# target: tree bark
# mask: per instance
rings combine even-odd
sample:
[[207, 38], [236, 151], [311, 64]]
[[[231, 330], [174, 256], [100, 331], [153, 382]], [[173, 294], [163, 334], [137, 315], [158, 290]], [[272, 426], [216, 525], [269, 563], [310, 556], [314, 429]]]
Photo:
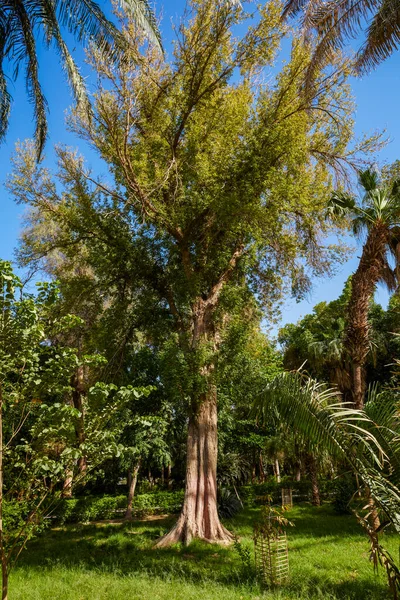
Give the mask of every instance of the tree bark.
[[275, 465], [274, 469], [277, 483], [280, 483], [281, 481], [280, 471], [280, 467], [278, 458], [275, 458], [274, 465]]
[[362, 364], [353, 362], [353, 399], [354, 407], [359, 410], [363, 408], [366, 388], [365, 375], [365, 370]]
[[141, 460], [139, 460], [132, 470], [133, 471], [128, 473], [129, 488], [128, 493], [127, 509], [124, 518], [126, 520], [131, 520], [133, 515], [132, 516], [133, 502], [137, 481], [138, 475], [140, 468]]
[[389, 232], [388, 226], [382, 222], [377, 222], [369, 232], [358, 267], [352, 278], [351, 294], [348, 309], [348, 316], [344, 344], [349, 356], [352, 370], [352, 386], [353, 404], [356, 409], [363, 409], [364, 403], [366, 386], [365, 375], [365, 364], [369, 349], [369, 330], [368, 315], [371, 299], [374, 294], [376, 286], [387, 270], [386, 255]]
[[66, 469], [65, 475], [65, 479], [63, 484], [62, 497], [65, 498], [71, 498], [72, 496], [73, 473], [73, 469]]
[[[165, 535], [156, 543], [156, 547], [165, 547], [178, 542], [188, 545], [193, 538], [224, 544], [231, 543], [235, 537], [220, 523], [217, 507], [217, 455], [218, 451], [217, 432], [217, 390], [211, 377], [215, 366], [213, 357], [210, 361], [210, 351], [216, 353], [220, 340], [218, 332], [214, 322], [213, 313], [218, 301], [218, 297], [229, 273], [229, 269], [214, 287], [207, 298], [199, 297], [192, 303], [191, 341], [189, 351], [190, 361], [193, 365], [193, 356], [200, 359], [201, 363], [194, 374], [195, 381], [200, 375], [201, 382], [193, 393], [188, 425], [186, 476], [183, 508], [177, 522], [170, 532]], [[203, 358], [204, 348], [209, 358]], [[234, 256], [233, 265], [238, 257]]]
[[213, 386], [207, 395], [203, 397], [197, 413], [190, 416], [188, 430], [186, 480], [184, 502], [181, 514], [173, 529], [156, 543], [156, 548], [165, 547], [178, 542], [188, 545], [194, 537], [211, 542], [228, 543], [233, 542], [233, 535], [221, 524], [217, 510], [217, 483], [216, 479], [217, 463], [217, 405], [216, 390]]

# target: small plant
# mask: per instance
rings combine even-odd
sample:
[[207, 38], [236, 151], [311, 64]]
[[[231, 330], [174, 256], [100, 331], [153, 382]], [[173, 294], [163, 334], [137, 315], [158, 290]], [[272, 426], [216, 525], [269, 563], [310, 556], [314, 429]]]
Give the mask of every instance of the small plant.
[[335, 486], [334, 507], [336, 513], [341, 514], [351, 514], [350, 503], [353, 497], [356, 490], [355, 484], [352, 478], [347, 475], [336, 482]]
[[287, 508], [277, 509], [271, 506], [271, 498], [269, 498], [268, 503], [263, 506], [261, 510], [261, 518], [254, 528], [255, 560], [257, 578], [262, 588], [283, 584], [288, 579], [289, 571], [288, 548], [285, 527], [294, 525], [282, 514]]
[[242, 507], [242, 506], [236, 494], [228, 489], [226, 488], [220, 488], [218, 496], [218, 512], [220, 517], [225, 518], [231, 518], [238, 514]]
[[234, 538], [234, 543], [233, 545], [235, 550], [239, 556], [243, 566], [243, 568], [247, 573], [251, 571], [253, 567], [252, 568], [251, 554], [249, 548], [242, 545], [237, 534]]

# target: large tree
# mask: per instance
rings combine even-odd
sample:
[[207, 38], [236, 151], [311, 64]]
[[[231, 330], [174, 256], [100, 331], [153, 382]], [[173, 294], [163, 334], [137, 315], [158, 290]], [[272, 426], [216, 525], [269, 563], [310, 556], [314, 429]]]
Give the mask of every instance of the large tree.
[[[47, 171], [36, 168], [28, 152], [19, 156], [11, 186], [18, 200], [31, 204], [33, 219], [53, 222], [42, 237], [29, 230], [25, 239], [33, 255], [42, 256], [57, 249], [68, 255], [86, 248], [88, 260], [104, 273], [109, 269], [108, 297], [112, 296], [117, 276], [136, 289], [142, 304], [143, 324], [156, 336], [155, 320], [159, 314], [168, 325], [171, 367], [164, 384], [173, 387], [188, 416], [186, 488], [183, 510], [174, 528], [159, 542], [159, 546], [198, 538], [225, 543], [233, 538], [219, 520], [216, 501], [218, 357], [235, 315], [245, 314], [254, 293], [261, 308], [271, 307], [287, 283], [298, 296], [308, 289], [310, 272], [327, 273], [338, 249], [323, 245], [331, 223], [323, 218], [331, 184], [330, 166], [340, 174], [356, 155], [346, 149], [351, 137], [351, 115], [353, 107], [339, 68], [320, 75], [312, 97], [306, 103], [299, 92], [309, 55], [300, 45], [294, 44], [291, 59], [273, 83], [268, 68], [272, 65], [282, 36], [279, 4], [270, 1], [249, 23], [245, 13], [227, 1], [192, 1], [177, 34], [173, 54], [169, 62], [151, 47], [139, 62], [135, 51], [129, 50], [118, 70], [94, 50], [90, 59], [100, 79], [92, 118], [77, 110], [70, 126], [93, 145], [108, 164], [115, 179], [115, 187], [94, 178], [77, 155], [59, 148], [60, 176], [66, 190], [60, 194]], [[137, 29], [130, 23], [124, 31], [131, 49], [137, 45]], [[240, 38], [233, 37], [233, 31], [244, 31]]]
[[351, 281], [351, 293], [347, 309], [344, 348], [349, 357], [352, 371], [352, 388], [354, 407], [363, 408], [366, 386], [365, 365], [370, 346], [368, 314], [371, 302], [378, 282], [384, 282], [392, 291], [397, 286], [397, 269], [391, 267], [389, 258], [391, 254], [398, 261], [399, 226], [400, 222], [400, 181], [395, 181], [388, 184], [380, 182], [378, 174], [374, 171], [368, 169], [359, 173], [359, 182], [364, 192], [360, 204], [354, 196], [340, 192], [335, 193], [329, 203], [330, 212], [335, 216], [352, 216], [353, 231], [358, 234], [366, 232], [366, 237], [359, 263]]
[[[25, 69], [26, 86], [29, 100], [33, 105], [36, 125], [35, 135], [37, 144], [37, 153], [41, 154], [47, 135], [47, 103], [42, 90], [39, 76], [38, 35], [42, 36], [46, 47], [54, 46], [60, 57], [62, 66], [67, 75], [70, 86], [78, 103], [88, 102], [84, 80], [69, 50], [62, 30], [72, 33], [78, 41], [93, 43], [110, 57], [125, 49], [125, 41], [113, 22], [108, 19], [100, 6], [92, 0], [67, 0], [50, 2], [46, 0], [19, 0], [12, 2], [0, 0], [0, 142], [7, 132], [11, 103], [8, 81], [12, 76], [16, 77], [22, 65]], [[147, 0], [123, 0], [121, 3], [125, 9], [146, 32], [151, 40], [160, 46], [160, 39], [154, 15]]]

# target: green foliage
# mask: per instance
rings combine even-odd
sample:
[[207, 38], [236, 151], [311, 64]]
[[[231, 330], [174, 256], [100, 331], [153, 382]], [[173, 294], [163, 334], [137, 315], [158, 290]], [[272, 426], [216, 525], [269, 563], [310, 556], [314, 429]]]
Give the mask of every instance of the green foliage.
[[[262, 597], [254, 581], [254, 571], [244, 567], [241, 558], [233, 547], [223, 547], [194, 541], [187, 549], [181, 545], [158, 551], [152, 548], [155, 539], [171, 525], [172, 519], [76, 525], [55, 528], [30, 543], [10, 581], [10, 596], [15, 600], [26, 600], [34, 593], [42, 600], [62, 599], [79, 600], [85, 595], [92, 600], [123, 600], [128, 597], [137, 600], [156, 597], [162, 600], [253, 600]], [[331, 506], [325, 504], [317, 509], [308, 505], [297, 506], [286, 515], [296, 525], [288, 530], [288, 539], [290, 559], [290, 580], [284, 588], [265, 593], [266, 600], [352, 600], [358, 599], [385, 600], [389, 597], [383, 572], [375, 575], [368, 559], [368, 542], [363, 531], [352, 516], [336, 515]], [[258, 509], [246, 509], [233, 520], [233, 527], [240, 537], [240, 545], [252, 552], [253, 524], [259, 513]], [[398, 536], [388, 532], [384, 534], [384, 545], [394, 557], [398, 552]]]
[[[42, 33], [45, 47], [55, 46], [76, 101], [87, 108], [89, 103], [84, 80], [62, 34], [62, 29], [73, 35], [78, 42], [89, 42], [107, 55], [109, 60], [121, 53], [126, 46], [125, 40], [112, 21], [107, 18], [101, 7], [93, 2], [72, 1], [67, 8], [63, 3], [47, 4], [36, 0], [32, 2], [21, 1], [17, 6], [4, 1], [0, 2], [0, 35], [1, 39], [0, 52], [0, 141], [4, 138], [8, 125], [8, 120], [11, 107], [11, 98], [8, 85], [9, 74], [4, 69], [4, 65], [11, 69], [11, 77], [16, 78], [22, 65], [24, 65], [27, 92], [29, 101], [33, 104], [36, 128], [35, 135], [37, 147], [37, 156], [40, 157], [47, 135], [47, 103], [42, 90], [39, 74], [39, 63], [38, 42], [37, 29]], [[160, 46], [160, 38], [154, 15], [147, 0], [124, 0], [121, 5], [149, 35], [152, 41]]]
[[218, 513], [221, 518], [232, 518], [241, 510], [242, 506], [240, 501], [234, 491], [226, 488], [220, 488], [218, 492]]
[[351, 514], [352, 512], [350, 507], [350, 503], [355, 493], [356, 489], [354, 478], [349, 476], [345, 476], [340, 478], [335, 482], [334, 495], [334, 500], [333, 504], [335, 511], [339, 514]]
[[[126, 495], [118, 496], [105, 496], [101, 497], [91, 496], [84, 496], [77, 498], [67, 499], [63, 499], [57, 503], [52, 514], [55, 521], [62, 524], [94, 521], [121, 517], [126, 508]], [[142, 517], [148, 515], [158, 514], [175, 513], [179, 511], [183, 502], [183, 491], [179, 490], [174, 492], [164, 491], [142, 494], [137, 494], [134, 499], [133, 511], [133, 515], [137, 517]]]

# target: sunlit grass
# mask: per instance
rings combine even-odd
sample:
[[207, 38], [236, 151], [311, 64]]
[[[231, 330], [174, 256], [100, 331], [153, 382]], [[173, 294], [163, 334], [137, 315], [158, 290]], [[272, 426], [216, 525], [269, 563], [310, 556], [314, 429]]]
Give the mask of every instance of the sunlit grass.
[[[197, 542], [186, 548], [180, 546], [156, 551], [152, 547], [154, 540], [172, 524], [172, 519], [142, 522], [80, 525], [51, 530], [31, 544], [11, 576], [10, 587], [10, 600], [140, 600], [146, 599], [165, 600], [244, 600], [261, 598], [262, 594], [254, 583], [253, 573], [245, 570], [235, 550]], [[368, 540], [352, 516], [335, 516], [330, 506], [315, 508], [305, 505], [293, 509], [287, 514], [296, 526], [289, 529], [290, 582], [284, 589], [267, 591], [262, 598], [301, 600], [348, 598], [360, 600], [376, 600], [390, 597], [384, 575], [375, 576], [368, 558]], [[242, 543], [252, 548], [251, 533], [258, 511], [254, 509], [245, 511], [226, 525], [241, 537]], [[383, 543], [397, 559], [399, 543], [398, 536], [385, 534]]]

